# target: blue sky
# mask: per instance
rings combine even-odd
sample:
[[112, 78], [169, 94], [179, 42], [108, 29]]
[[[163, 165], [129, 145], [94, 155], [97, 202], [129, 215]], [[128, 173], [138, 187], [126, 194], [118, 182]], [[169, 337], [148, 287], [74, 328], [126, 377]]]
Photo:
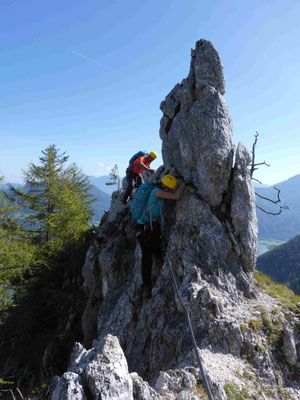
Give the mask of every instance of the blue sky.
[[[224, 66], [226, 83], [225, 99], [233, 120], [233, 135], [235, 144], [242, 140], [250, 150], [256, 130], [260, 133], [256, 156], [258, 161], [267, 161], [272, 167], [261, 167], [255, 176], [266, 184], [273, 184], [300, 173], [300, 100], [300, 4], [299, 0], [162, 0], [111, 0], [69, 1], [1, 0], [0, 29], [1, 37], [0, 70], [0, 170], [9, 182], [21, 182], [22, 170], [31, 162], [37, 163], [42, 150], [53, 143], [70, 156], [69, 160], [81, 166], [87, 175], [99, 176], [108, 174], [107, 168], [118, 164], [122, 176], [132, 154], [141, 149], [155, 150], [160, 154], [159, 124], [162, 114], [158, 106], [175, 84], [187, 76], [190, 62], [190, 50], [200, 38], [211, 40], [219, 52]], [[163, 161], [160, 156], [152, 165], [156, 169]]]

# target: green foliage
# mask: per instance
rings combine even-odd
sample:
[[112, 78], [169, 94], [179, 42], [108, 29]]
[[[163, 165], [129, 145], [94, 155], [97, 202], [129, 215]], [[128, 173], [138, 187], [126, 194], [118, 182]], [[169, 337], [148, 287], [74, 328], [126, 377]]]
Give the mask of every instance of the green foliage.
[[259, 331], [261, 327], [261, 323], [260, 319], [252, 319], [250, 320], [249, 321], [249, 326], [254, 332], [258, 332]]
[[294, 291], [300, 295], [300, 234], [289, 241], [274, 248], [258, 257], [257, 264], [257, 269], [268, 275], [273, 279], [280, 283], [286, 284]]
[[249, 329], [248, 325], [244, 323], [240, 323], [240, 328], [243, 335], [245, 335], [245, 334]]
[[[17, 307], [10, 308], [6, 313], [6, 317], [1, 326], [2, 351], [0, 353], [0, 364], [8, 368], [7, 375], [2, 377], [8, 381], [10, 376], [17, 376], [21, 390], [25, 398], [34, 400], [47, 398], [47, 391], [38, 390], [40, 397], [32, 396], [32, 388], [43, 388], [43, 383], [50, 383], [52, 376], [44, 377], [40, 376], [41, 361], [45, 353], [45, 349], [50, 345], [50, 354], [57, 356], [47, 358], [47, 372], [55, 371], [59, 376], [68, 368], [68, 356], [71, 352], [75, 342], [82, 342], [83, 338], [82, 334], [81, 317], [86, 304], [86, 299], [82, 287], [82, 277], [81, 273], [87, 250], [94, 240], [94, 234], [91, 230], [85, 234], [84, 244], [73, 243], [61, 250], [52, 261], [51, 268], [40, 268], [34, 272], [34, 276], [30, 279], [22, 296], [16, 300]], [[17, 400], [19, 395], [15, 391]], [[76, 318], [70, 317], [71, 313]], [[30, 381], [26, 378], [30, 375]]]
[[10, 215], [16, 210], [16, 206], [12, 205], [6, 198], [3, 190], [0, 190], [0, 311], [5, 309], [9, 306], [13, 304], [13, 295], [16, 290], [20, 292], [21, 291], [25, 273], [29, 271], [33, 265], [35, 266], [43, 262], [43, 258], [39, 254], [37, 246], [31, 243], [27, 235], [23, 232], [18, 224], [16, 219]]
[[94, 200], [90, 198], [88, 192], [91, 186], [88, 181], [88, 179], [78, 167], [76, 164], [72, 164], [65, 172], [64, 177], [58, 183], [55, 199], [57, 212], [54, 212], [48, 215], [48, 222], [51, 240], [51, 243], [56, 247], [60, 248], [73, 241], [77, 241], [84, 237], [83, 233], [90, 228], [88, 222], [92, 215], [91, 204]]
[[282, 305], [286, 308], [291, 310], [294, 312], [299, 313], [299, 309], [296, 304], [300, 302], [300, 296], [293, 293], [290, 289], [283, 285], [279, 284], [275, 282], [269, 277], [260, 271], [256, 270], [254, 272], [254, 278], [256, 285], [262, 288], [267, 293], [271, 296], [278, 299]]
[[69, 158], [63, 152], [61, 155], [55, 145], [51, 145], [42, 151], [42, 157], [40, 157], [40, 165], [30, 164], [28, 170], [23, 171], [25, 179], [26, 190], [18, 189], [11, 187], [11, 191], [12, 197], [19, 206], [25, 207], [31, 211], [26, 218], [26, 229], [28, 233], [30, 232], [31, 239], [42, 244], [45, 251], [51, 254], [61, 248], [66, 244], [79, 239], [89, 227], [88, 223], [92, 215], [92, 211], [90, 206], [93, 200], [90, 199], [88, 193], [90, 186], [88, 179], [78, 167], [75, 163], [67, 168], [63, 167]]
[[12, 381], [7, 381], [0, 377], [0, 385], [11, 385], [15, 383]]
[[28, 216], [26, 220], [31, 230], [35, 234], [35, 238], [40, 241], [47, 241], [53, 238], [52, 217], [59, 211], [57, 201], [57, 193], [61, 190], [64, 177], [64, 165], [69, 157], [65, 153], [61, 154], [54, 144], [42, 151], [43, 156], [39, 158], [41, 165], [37, 165], [30, 163], [28, 169], [23, 171], [26, 188], [27, 191], [11, 187], [11, 191], [12, 197], [18, 204], [32, 211]]
[[0, 290], [0, 310], [12, 304], [13, 300], [12, 294], [18, 289], [19, 293], [22, 289], [22, 283], [24, 283], [24, 279], [25, 273], [31, 271], [32, 268], [37, 266], [45, 261], [43, 257], [39, 253], [38, 247], [30, 242], [27, 238], [23, 236], [19, 229], [12, 234], [4, 230], [0, 230], [0, 244], [1, 248], [0, 255], [0, 283], [1, 281]]
[[199, 398], [203, 400], [208, 400], [208, 396], [206, 392], [205, 386], [202, 384], [198, 383], [197, 385], [192, 388], [193, 393]]
[[[48, 385], [44, 383], [39, 386], [32, 389], [31, 394], [32, 395], [33, 395], [35, 399], [42, 398], [44, 398], [45, 393], [43, 392], [49, 392], [49, 385]], [[39, 397], [40, 396], [42, 397]]]
[[280, 315], [278, 316], [277, 320], [273, 322], [271, 318], [269, 316], [267, 311], [261, 306], [258, 307], [258, 308], [261, 314], [262, 324], [262, 329], [266, 332], [269, 346], [274, 346], [280, 341], [282, 337], [283, 331], [282, 319]]
[[[30, 164], [27, 170], [23, 171], [26, 185], [24, 191], [19, 188], [11, 187], [9, 193], [0, 190], [0, 311], [13, 304], [14, 298], [22, 292], [25, 284], [40, 266], [50, 266], [58, 252], [68, 245], [84, 240], [86, 232], [90, 229], [89, 223], [92, 213], [91, 204], [94, 200], [89, 197], [90, 186], [88, 179], [75, 163], [65, 169], [64, 165], [68, 159], [65, 153], [61, 154], [54, 144], [43, 150], [40, 159], [40, 165]], [[23, 214], [24, 225], [16, 218], [20, 210], [26, 210], [26, 214]]]
[[120, 177], [118, 167], [116, 164], [111, 170], [110, 173], [109, 178], [111, 182], [107, 182], [106, 185], [117, 185], [118, 187], [118, 191], [120, 191]]
[[254, 397], [248, 393], [246, 389], [244, 388], [239, 388], [239, 387], [236, 383], [232, 382], [227, 382], [224, 386], [224, 390], [228, 399], [229, 400], [235, 400], [254, 399]]

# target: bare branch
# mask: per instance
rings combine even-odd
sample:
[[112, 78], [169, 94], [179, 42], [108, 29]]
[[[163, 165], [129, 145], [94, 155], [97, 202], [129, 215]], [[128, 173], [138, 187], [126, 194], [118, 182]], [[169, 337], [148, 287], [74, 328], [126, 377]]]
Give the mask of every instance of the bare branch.
[[256, 207], [262, 211], [267, 214], [273, 215], [275, 216], [281, 214], [284, 209], [288, 209], [288, 207], [286, 206], [280, 206], [280, 210], [276, 213], [271, 212], [267, 211], [264, 209], [256, 205]]
[[[269, 167], [272, 165], [266, 163], [264, 160], [262, 163], [257, 163], [253, 165], [257, 166], [261, 165], [265, 165]], [[259, 168], [255, 168], [255, 170], [257, 169]]]
[[[277, 190], [277, 199], [276, 201], [269, 198], [263, 196], [255, 192], [256, 195], [261, 198], [268, 201], [274, 203], [272, 204], [276, 204], [280, 202], [281, 202], [280, 195], [279, 197], [280, 193], [280, 189], [279, 189], [274, 186], [274, 190]], [[285, 205], [284, 207], [286, 207]]]
[[[258, 168], [256, 167], [263, 165], [270, 167], [270, 164], [268, 164], [264, 161], [260, 163], [255, 163], [255, 151], [258, 139], [259, 133], [256, 131], [254, 142], [253, 144], [251, 154], [252, 152], [252, 160], [251, 164], [250, 173], [251, 179], [261, 184], [263, 183], [258, 180], [258, 179], [253, 178], [253, 174]], [[270, 202], [274, 204], [277, 204], [281, 202], [280, 195], [280, 190], [274, 186], [274, 190], [278, 191], [277, 192], [277, 199], [273, 200], [267, 197], [265, 197], [255, 192], [256, 196], [257, 196], [262, 199]], [[264, 209], [263, 208], [256, 205], [256, 207], [262, 211], [267, 214], [273, 215], [277, 215], [281, 214], [284, 209], [288, 209], [288, 207], [286, 206], [279, 206], [279, 211], [277, 212], [271, 212]]]
[[254, 134], [255, 139], [253, 144], [251, 154], [252, 152], [252, 159], [250, 173], [252, 179], [252, 176], [254, 172], [255, 168], [255, 149], [257, 142], [259, 134], [257, 131], [255, 135]]
[[270, 167], [270, 164], [268, 164], [264, 161], [260, 163], [255, 163], [255, 150], [257, 143], [259, 134], [257, 131], [255, 135], [254, 134], [255, 139], [253, 144], [251, 154], [252, 152], [252, 159], [250, 171], [251, 178], [252, 178], [254, 171], [258, 169], [258, 168], [255, 167], [262, 165], [265, 165], [269, 167]]
[[252, 181], [253, 180], [261, 184], [263, 183], [257, 179], [252, 177]]

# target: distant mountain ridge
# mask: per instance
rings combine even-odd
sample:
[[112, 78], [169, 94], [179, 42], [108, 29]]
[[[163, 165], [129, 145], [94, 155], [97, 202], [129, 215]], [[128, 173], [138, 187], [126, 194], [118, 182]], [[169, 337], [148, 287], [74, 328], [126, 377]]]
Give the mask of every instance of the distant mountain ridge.
[[98, 188], [94, 185], [91, 186], [93, 187], [89, 190], [89, 194], [95, 198], [97, 200], [92, 203], [92, 207], [94, 214], [93, 219], [93, 223], [97, 225], [100, 221], [104, 213], [109, 210], [111, 201], [111, 196]]
[[[104, 213], [108, 210], [109, 210], [111, 201], [111, 196], [92, 184], [92, 186], [90, 190], [89, 189], [89, 193], [95, 200], [91, 205], [94, 215], [92, 218], [92, 221], [95, 225], [99, 223]], [[5, 189], [5, 190], [9, 188], [9, 185], [14, 185], [12, 186], [17, 187], [24, 188], [24, 185], [20, 184], [16, 184], [4, 183], [5, 184], [0, 184], [0, 189]], [[26, 214], [31, 211], [27, 210], [25, 210], [24, 208], [24, 213]], [[22, 212], [18, 212], [18, 215], [22, 216]]]
[[300, 295], [300, 235], [297, 236], [285, 243], [272, 249], [257, 258], [257, 269], [268, 275], [277, 282], [286, 284], [294, 291]]
[[256, 196], [257, 205], [269, 211], [274, 212], [278, 211], [280, 205], [285, 205], [289, 207], [289, 209], [284, 211], [279, 215], [275, 216], [269, 215], [257, 209], [257, 213], [259, 229], [259, 240], [270, 240], [275, 239], [285, 241], [289, 240], [299, 234], [300, 234], [300, 174], [293, 176], [287, 180], [270, 187], [255, 187], [255, 191], [262, 196], [276, 200], [277, 196], [277, 192], [273, 188], [275, 185], [280, 191], [281, 203], [275, 205]]
[[[300, 234], [300, 174], [299, 174], [275, 185], [280, 191], [281, 204], [274, 205], [256, 196], [257, 205], [269, 211], [274, 212], [279, 211], [279, 205], [287, 205], [289, 209], [283, 211], [280, 215], [274, 216], [266, 214], [257, 209], [257, 213], [259, 230], [259, 240], [272, 240], [287, 241], [299, 234]], [[110, 180], [109, 175], [99, 176], [101, 177], [88, 176], [90, 182], [94, 187], [91, 194], [98, 200], [93, 204], [93, 208], [96, 215], [94, 217], [95, 223], [99, 222], [104, 212], [109, 209], [112, 193], [117, 190], [117, 185], [106, 185]], [[276, 200], [277, 192], [272, 188], [275, 186], [259, 187], [255, 183], [255, 191], [262, 196]], [[0, 184], [0, 187], [7, 187], [8, 184]], [[15, 186], [24, 186], [20, 184], [12, 184]]]
[[[88, 176], [88, 178], [91, 184], [95, 186], [102, 191], [110, 195], [112, 195], [113, 192], [117, 190], [117, 185], [107, 185], [108, 182], [110, 182], [110, 178], [108, 174], [104, 176], [97, 177], [93, 176]], [[122, 183], [122, 179], [123, 179], [121, 176], [120, 180]]]

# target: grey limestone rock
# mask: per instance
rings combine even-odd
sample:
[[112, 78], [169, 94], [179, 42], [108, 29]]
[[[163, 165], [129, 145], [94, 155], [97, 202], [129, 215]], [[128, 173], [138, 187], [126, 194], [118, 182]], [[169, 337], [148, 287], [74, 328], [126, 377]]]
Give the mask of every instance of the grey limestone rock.
[[73, 350], [71, 354], [68, 370], [72, 372], [79, 374], [77, 375], [82, 375], [86, 367], [94, 358], [96, 354], [95, 348], [94, 347], [88, 350], [87, 350], [79, 343], [75, 343]]
[[133, 384], [133, 392], [134, 400], [161, 400], [161, 396], [146, 382], [136, 373], [132, 373], [130, 374]]
[[127, 361], [116, 337], [108, 335], [101, 339], [98, 346], [96, 355], [92, 361], [87, 364], [84, 373], [84, 377], [90, 391], [95, 398], [100, 398], [103, 400], [133, 400], [133, 387], [131, 378], [128, 371]]
[[213, 44], [210, 42], [202, 39], [197, 42], [195, 50], [192, 50], [192, 57], [191, 64], [194, 68], [195, 82], [196, 90], [201, 85], [214, 87], [217, 91], [218, 90], [223, 96], [225, 92], [225, 87], [224, 72], [222, 63], [219, 55]]
[[296, 364], [298, 357], [294, 338], [293, 334], [290, 329], [286, 326], [285, 325], [283, 332], [283, 343], [282, 350], [285, 357], [288, 363], [292, 366]]
[[196, 378], [196, 369], [193, 374], [186, 369], [179, 369], [175, 371], [174, 370], [162, 371], [157, 379], [155, 384], [155, 388], [160, 395], [164, 398], [171, 400], [201, 400], [197, 395], [197, 391], [199, 391], [199, 385]]
[[83, 287], [88, 293], [94, 291], [92, 292], [96, 292], [99, 288], [98, 287], [98, 281], [97, 276], [94, 276], [98, 273], [95, 269], [95, 259], [97, 252], [98, 247], [99, 247], [97, 242], [95, 241], [93, 245], [89, 249], [86, 256], [85, 263], [83, 267], [82, 272], [84, 279], [84, 283]]
[[201, 196], [212, 206], [221, 205], [223, 193], [227, 190], [231, 170], [234, 147], [232, 140], [232, 128], [231, 119], [225, 102], [222, 96], [225, 86], [223, 74], [223, 68], [219, 56], [214, 47], [210, 42], [202, 40], [196, 43], [196, 48], [192, 53], [192, 58], [189, 76], [180, 84], [177, 84], [161, 104], [161, 109], [164, 115], [161, 121], [160, 133], [164, 163], [166, 167], [172, 166], [187, 180], [191, 180], [197, 188]]
[[80, 376], [72, 372], [65, 372], [61, 378], [57, 377], [57, 376], [53, 378], [52, 385], [52, 389], [50, 397], [51, 400], [88, 400], [84, 392], [82, 384], [82, 380]]
[[232, 223], [236, 234], [242, 247], [241, 258], [245, 271], [252, 271], [256, 262], [257, 248], [257, 235], [258, 229], [257, 224], [255, 195], [248, 167], [251, 161], [251, 158], [249, 153], [245, 146], [239, 142], [236, 153], [236, 159], [233, 174], [231, 210]]
[[[170, 272], [170, 259], [184, 304], [189, 312], [196, 340], [214, 397], [218, 400], [226, 400], [225, 384], [249, 389], [249, 396], [259, 398], [267, 386], [272, 386], [272, 400], [281, 398], [281, 388], [276, 388], [275, 369], [279, 367], [287, 380], [300, 369], [296, 351], [299, 340], [288, 325], [286, 329], [282, 349], [267, 347], [268, 339], [262, 325], [262, 311], [258, 312], [257, 306], [262, 304], [269, 316], [279, 305], [254, 285], [253, 278], [257, 248], [257, 224], [254, 193], [248, 168], [250, 156], [244, 145], [240, 143], [237, 148], [234, 167], [231, 119], [223, 96], [225, 89], [223, 69], [218, 53], [209, 41], [200, 40], [193, 51], [189, 75], [171, 91], [161, 105], [163, 113], [160, 130], [164, 163], [149, 179], [157, 185], [163, 176], [170, 173], [176, 176], [181, 183], [183, 179], [191, 181], [178, 201], [166, 201], [166, 214], [161, 222], [164, 240], [162, 253], [153, 256], [152, 271], [153, 288], [150, 296], [144, 296], [141, 272], [141, 249], [136, 237], [136, 222], [130, 217], [129, 204], [122, 205], [122, 192], [114, 192], [110, 209], [103, 218], [95, 241], [88, 252], [83, 271], [85, 292], [88, 298], [82, 321], [84, 337], [83, 346], [76, 344], [71, 357], [69, 371], [81, 377], [92, 399], [133, 400], [200, 400], [205, 396], [201, 380], [185, 315], [175, 293]], [[288, 361], [282, 366], [276, 364], [278, 352]], [[254, 367], [255, 371], [248, 371], [244, 356]], [[300, 395], [300, 388], [295, 384], [295, 393]], [[251, 381], [242, 378], [251, 374]]]

